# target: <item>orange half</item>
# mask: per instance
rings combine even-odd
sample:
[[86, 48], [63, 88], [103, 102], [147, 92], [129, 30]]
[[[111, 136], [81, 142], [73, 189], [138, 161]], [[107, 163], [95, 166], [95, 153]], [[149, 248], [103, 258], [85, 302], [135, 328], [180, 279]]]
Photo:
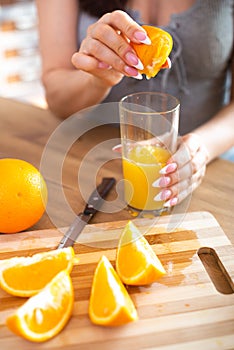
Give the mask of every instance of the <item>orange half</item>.
[[131, 43], [131, 45], [134, 49], [137, 55], [141, 61], [145, 69], [138, 71], [142, 74], [145, 74], [148, 79], [157, 75], [160, 70], [164, 66], [173, 46], [173, 39], [169, 33], [157, 27], [145, 25], [141, 26], [146, 30], [148, 36], [151, 40], [151, 45]]

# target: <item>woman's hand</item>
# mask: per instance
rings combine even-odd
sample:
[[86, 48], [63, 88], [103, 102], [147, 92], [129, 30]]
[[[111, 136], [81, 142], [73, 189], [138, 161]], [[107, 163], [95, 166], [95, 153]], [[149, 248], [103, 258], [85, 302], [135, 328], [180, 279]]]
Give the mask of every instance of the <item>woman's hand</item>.
[[153, 183], [153, 187], [157, 187], [162, 188], [160, 192], [155, 198], [156, 201], [166, 200], [164, 207], [171, 207], [179, 203], [199, 186], [205, 174], [206, 169], [206, 165], [209, 159], [207, 149], [202, 144], [199, 136], [194, 133], [189, 133], [181, 138], [181, 141], [178, 149], [174, 155], [168, 160], [167, 165], [159, 172], [163, 175]]
[[126, 13], [117, 9], [115, 12], [105, 14], [96, 22], [88, 28], [87, 35], [81, 44], [79, 51], [72, 56], [72, 63], [77, 69], [82, 70], [102, 79], [103, 83], [110, 87], [118, 83], [124, 75], [133, 77], [140, 80], [143, 77], [138, 73], [138, 69], [143, 69], [143, 66], [129, 42], [151, 44], [150, 40], [147, 35], [144, 29], [139, 25]]

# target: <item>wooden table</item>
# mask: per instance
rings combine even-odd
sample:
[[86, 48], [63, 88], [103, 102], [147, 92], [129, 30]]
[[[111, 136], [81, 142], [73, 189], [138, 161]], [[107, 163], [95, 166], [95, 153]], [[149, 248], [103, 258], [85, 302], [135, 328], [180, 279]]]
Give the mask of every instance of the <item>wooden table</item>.
[[[207, 173], [201, 185], [190, 198], [174, 208], [173, 213], [179, 213], [179, 217], [167, 215], [160, 218], [160, 222], [152, 225], [152, 219], [136, 220], [141, 229], [147, 230], [151, 227], [146, 236], [165, 266], [167, 273], [164, 279], [145, 288], [139, 287], [128, 289], [139, 313], [139, 322], [116, 329], [92, 326], [88, 316], [89, 296], [94, 270], [100, 255], [105, 254], [114, 265], [118, 238], [127, 220], [133, 218], [121, 200], [117, 200], [117, 193], [123, 194], [122, 189], [112, 190], [105, 204], [93, 220], [98, 225], [88, 225], [82, 234], [87, 244], [82, 244], [82, 240], [74, 245], [75, 253], [79, 255], [80, 261], [74, 268], [71, 275], [75, 291], [75, 302], [71, 319], [63, 331], [50, 341], [42, 344], [33, 344], [16, 336], [7, 329], [5, 320], [23, 301], [0, 290], [0, 349], [9, 350], [15, 347], [20, 350], [43, 349], [103, 349], [179, 349], [213, 349], [232, 349], [234, 340], [233, 293], [234, 267], [233, 263], [234, 249], [226, 236], [234, 243], [233, 224], [234, 203], [233, 199], [234, 189], [233, 177], [234, 171], [234, 163], [218, 159], [208, 166]], [[86, 197], [103, 176], [114, 176], [119, 186], [122, 178], [121, 159], [111, 149], [119, 140], [119, 129], [110, 125], [101, 126], [84, 133], [80, 121], [75, 126], [57, 119], [47, 111], [10, 100], [0, 99], [0, 157], [17, 157], [30, 162], [40, 169], [45, 177], [49, 191], [49, 201], [46, 212], [38, 223], [27, 232], [13, 235], [0, 235], [1, 259], [16, 255], [30, 255], [45, 249], [54, 249], [61, 238], [61, 232], [50, 228], [67, 226], [78, 212], [82, 211]], [[174, 220], [176, 224], [182, 212], [181, 227], [171, 233], [164, 229]], [[206, 259], [208, 251], [215, 251], [218, 257], [214, 262]], [[220, 268], [220, 260], [224, 268]], [[201, 257], [204, 252], [202, 264]], [[215, 219], [207, 211], [214, 215]]]
[[[0, 98], [0, 157], [17, 157], [30, 162], [39, 168], [43, 152], [46, 148], [52, 134], [61, 123], [62, 121], [53, 116], [49, 111], [11, 100]], [[234, 171], [234, 163], [226, 161], [221, 159], [217, 159], [208, 166], [206, 175], [201, 185], [193, 194], [190, 201], [186, 202], [186, 211], [208, 211], [213, 214], [233, 244], [234, 242], [233, 221], [234, 217], [234, 183], [233, 179]], [[92, 130], [79, 138], [72, 146], [65, 158], [62, 171], [62, 175], [63, 189], [70, 206], [75, 213], [81, 211], [84, 205], [84, 201], [77, 183], [77, 170], [84, 156], [97, 145], [106, 140], [118, 138], [119, 134], [118, 128], [108, 126], [104, 126]], [[52, 215], [52, 221], [46, 213], [42, 218], [32, 229], [39, 229], [48, 228], [60, 225], [64, 226], [68, 225], [69, 221], [72, 217], [64, 213], [58, 198], [58, 190], [61, 186], [53, 176], [49, 173], [46, 178], [50, 192], [50, 197], [49, 210]], [[97, 181], [100, 181], [102, 176], [114, 176], [118, 181], [122, 179], [121, 164], [120, 159], [113, 159], [103, 165], [97, 175]], [[131, 218], [128, 210], [124, 209], [113, 213], [98, 213], [93, 220], [94, 223], [108, 221], [113, 221]], [[86, 162], [90, 163], [87, 172], [87, 183], [81, 183], [86, 193], [90, 192], [91, 184], [89, 178], [93, 170], [92, 158], [93, 156], [91, 153], [91, 159]], [[111, 151], [106, 155], [98, 149], [96, 153], [99, 161], [104, 163], [107, 158], [116, 157]], [[108, 200], [113, 200], [116, 196], [115, 190], [108, 196]], [[118, 141], [113, 140], [113, 145]], [[53, 172], [53, 166], [49, 171]], [[56, 150], [55, 155], [60, 151]], [[59, 161], [62, 157], [58, 157]]]

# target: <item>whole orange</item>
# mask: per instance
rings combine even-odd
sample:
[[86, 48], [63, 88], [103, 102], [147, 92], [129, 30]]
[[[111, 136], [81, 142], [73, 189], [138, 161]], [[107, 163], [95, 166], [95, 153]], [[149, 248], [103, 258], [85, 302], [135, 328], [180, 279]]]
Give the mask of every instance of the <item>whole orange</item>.
[[31, 164], [23, 160], [10, 158], [0, 159], [0, 233], [13, 233], [22, 231], [34, 225], [41, 217], [44, 213], [47, 201], [47, 187], [45, 181], [39, 171]]

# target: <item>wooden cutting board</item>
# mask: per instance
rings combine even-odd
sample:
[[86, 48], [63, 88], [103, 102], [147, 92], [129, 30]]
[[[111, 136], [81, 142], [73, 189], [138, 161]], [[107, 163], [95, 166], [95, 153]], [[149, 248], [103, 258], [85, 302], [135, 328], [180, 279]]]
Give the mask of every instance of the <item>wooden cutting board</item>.
[[[0, 350], [12, 349], [23, 350], [41, 349], [54, 350], [64, 349], [69, 350], [99, 349], [103, 350], [132, 349], [158, 349], [162, 350], [175, 349], [181, 350], [186, 349], [234, 349], [234, 248], [212, 215], [206, 212], [196, 212], [183, 215], [174, 215], [153, 219], [134, 219], [134, 222], [144, 234], [161, 260], [168, 274], [155, 283], [146, 287], [128, 287], [129, 292], [136, 306], [140, 321], [116, 328], [107, 328], [93, 325], [90, 321], [87, 313], [91, 285], [94, 270], [100, 257], [104, 254], [115, 264], [116, 245], [126, 221], [112, 222], [87, 226], [82, 234], [80, 239], [82, 243], [76, 243], [74, 247], [76, 253], [80, 258], [79, 264], [75, 265], [71, 274], [75, 290], [75, 303], [73, 315], [65, 329], [57, 336], [50, 341], [40, 344], [35, 344], [20, 338], [9, 331], [5, 324], [5, 319], [17, 307], [24, 303], [25, 299], [11, 296], [0, 289]], [[0, 236], [0, 259], [16, 256], [28, 255], [57, 247], [62, 235], [61, 231], [52, 229]], [[204, 266], [197, 253], [204, 252], [203, 257], [212, 256], [216, 263], [210, 269], [210, 259], [205, 259]], [[226, 294], [219, 292], [212, 281], [216, 281], [218, 276], [217, 288]], [[221, 276], [226, 275], [226, 279], [220, 278], [220, 267], [223, 271]], [[206, 272], [212, 270], [211, 278]]]

